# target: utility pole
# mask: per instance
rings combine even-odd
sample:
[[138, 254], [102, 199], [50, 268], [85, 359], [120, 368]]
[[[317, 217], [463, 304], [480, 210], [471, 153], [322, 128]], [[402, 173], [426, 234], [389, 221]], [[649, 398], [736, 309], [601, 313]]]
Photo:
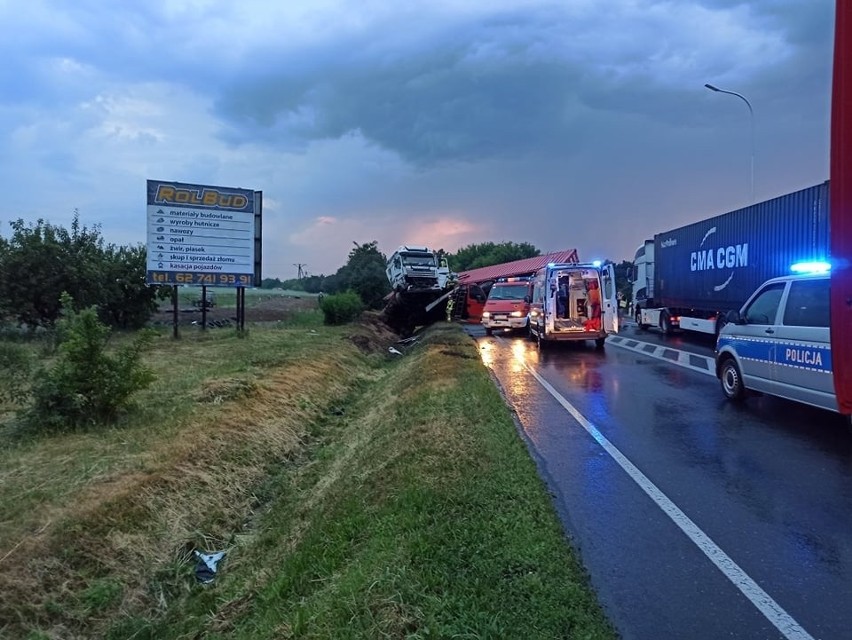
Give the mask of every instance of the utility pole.
[[307, 275], [307, 271], [303, 268], [309, 266], [305, 263], [293, 263], [293, 266], [297, 266], [298, 272], [298, 276], [296, 277], [300, 280]]

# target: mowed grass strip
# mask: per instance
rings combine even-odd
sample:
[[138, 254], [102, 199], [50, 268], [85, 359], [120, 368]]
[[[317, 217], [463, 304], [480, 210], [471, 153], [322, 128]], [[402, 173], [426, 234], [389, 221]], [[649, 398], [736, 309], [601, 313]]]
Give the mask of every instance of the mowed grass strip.
[[344, 415], [330, 416], [315, 427], [320, 435], [309, 462], [269, 478], [270, 506], [228, 561], [227, 568], [211, 589], [197, 589], [159, 620], [128, 619], [114, 629], [114, 637], [163, 638], [612, 638], [616, 635], [598, 607], [583, 572], [567, 544], [548, 495], [505, 406], [471, 340], [456, 326], [432, 326], [421, 342], [402, 357], [388, 363], [383, 376], [351, 394]]
[[311, 437], [311, 425], [374, 373], [376, 357], [364, 355], [364, 344], [379, 350], [376, 332], [367, 327], [341, 329], [318, 326], [314, 329], [253, 329], [249, 338], [240, 338], [232, 331], [189, 334], [177, 342], [161, 335], [147, 361], [158, 372], [158, 382], [139, 396], [139, 407], [119, 425], [64, 434], [22, 435], [7, 424], [0, 448], [0, 637], [100, 638], [117, 621], [133, 616], [156, 617], [191, 589], [192, 549], [226, 546], [263, 504], [257, 492], [277, 469], [300, 456]]

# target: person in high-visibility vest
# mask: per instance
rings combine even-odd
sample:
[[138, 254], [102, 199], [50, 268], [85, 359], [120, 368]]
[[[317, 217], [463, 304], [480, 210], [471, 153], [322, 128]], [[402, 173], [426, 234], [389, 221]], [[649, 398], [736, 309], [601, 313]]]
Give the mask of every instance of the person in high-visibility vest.
[[451, 295], [448, 300], [446, 308], [446, 318], [447, 322], [451, 322], [453, 313], [454, 301], [454, 295]]

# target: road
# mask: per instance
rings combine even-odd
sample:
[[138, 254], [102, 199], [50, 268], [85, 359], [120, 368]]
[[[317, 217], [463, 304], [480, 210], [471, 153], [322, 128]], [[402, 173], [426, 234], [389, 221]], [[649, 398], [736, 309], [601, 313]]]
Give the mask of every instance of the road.
[[485, 336], [480, 327], [470, 327], [486, 365], [490, 367], [517, 415], [522, 433], [553, 496], [565, 529], [580, 554], [606, 612], [624, 639], [813, 638], [852, 638], [852, 442], [840, 418], [833, 414], [769, 397], [751, 398], [742, 406], [727, 402], [709, 368], [713, 344], [705, 338], [671, 337], [627, 327], [600, 352], [589, 345], [554, 345], [540, 353], [525, 337]]

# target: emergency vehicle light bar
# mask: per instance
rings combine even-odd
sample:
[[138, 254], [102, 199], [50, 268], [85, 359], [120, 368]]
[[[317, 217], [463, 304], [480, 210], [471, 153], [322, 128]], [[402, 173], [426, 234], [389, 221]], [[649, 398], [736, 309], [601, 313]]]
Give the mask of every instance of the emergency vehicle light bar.
[[830, 263], [826, 262], [803, 262], [794, 264], [790, 267], [792, 272], [803, 274], [811, 274], [826, 273], [830, 271], [831, 267]]

